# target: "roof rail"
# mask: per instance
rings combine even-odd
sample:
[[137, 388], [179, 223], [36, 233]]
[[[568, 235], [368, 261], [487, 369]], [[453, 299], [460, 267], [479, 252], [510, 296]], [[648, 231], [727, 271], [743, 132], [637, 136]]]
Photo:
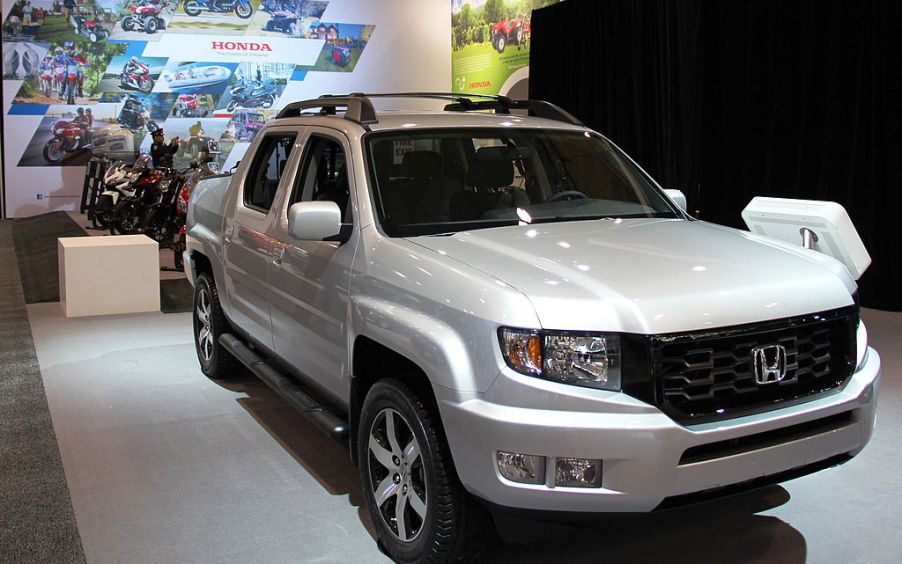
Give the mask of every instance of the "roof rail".
[[336, 115], [337, 108], [345, 108], [344, 118], [357, 123], [365, 127], [378, 122], [375, 111], [369, 99], [365, 96], [357, 94], [351, 94], [347, 96], [324, 95], [317, 98], [288, 104], [277, 114], [276, 118], [299, 117], [304, 110], [320, 108], [320, 115]]
[[278, 113], [277, 118], [300, 116], [304, 110], [320, 108], [319, 115], [336, 115], [336, 108], [345, 107], [344, 118], [366, 127], [379, 122], [370, 98], [420, 98], [450, 101], [444, 107], [444, 111], [462, 112], [491, 110], [498, 114], [510, 114], [511, 110], [527, 110], [530, 116], [554, 120], [582, 126], [582, 122], [569, 113], [550, 102], [539, 100], [513, 100], [506, 96], [497, 95], [430, 92], [404, 92], [400, 93], [352, 93], [345, 95], [323, 95], [318, 98], [288, 104]]

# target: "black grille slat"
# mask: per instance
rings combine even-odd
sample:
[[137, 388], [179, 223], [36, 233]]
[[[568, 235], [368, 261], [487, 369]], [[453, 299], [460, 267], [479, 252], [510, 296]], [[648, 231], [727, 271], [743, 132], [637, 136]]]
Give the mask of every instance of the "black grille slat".
[[[854, 332], [858, 321], [858, 309], [854, 306], [819, 314], [711, 331], [650, 337], [651, 354], [657, 386], [656, 404], [678, 422], [687, 423], [729, 418], [776, 408], [791, 402], [805, 401], [823, 393], [840, 388], [852, 373], [855, 342]], [[755, 347], [780, 344], [786, 349], [786, 376], [781, 382], [760, 385], [755, 382], [752, 352]]]

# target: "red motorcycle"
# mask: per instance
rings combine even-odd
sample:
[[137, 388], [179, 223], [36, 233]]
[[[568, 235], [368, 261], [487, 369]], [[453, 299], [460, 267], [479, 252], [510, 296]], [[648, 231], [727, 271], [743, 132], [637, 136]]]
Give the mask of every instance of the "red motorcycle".
[[43, 149], [43, 156], [47, 162], [54, 164], [60, 162], [66, 154], [79, 151], [90, 147], [86, 140], [86, 126], [75, 121], [67, 121], [61, 120], [54, 123], [51, 129], [53, 138], [46, 143]]
[[165, 29], [165, 21], [160, 15], [167, 4], [151, 0], [145, 3], [143, 1], [137, 5], [127, 7], [131, 14], [122, 19], [121, 24], [122, 29], [126, 31], [143, 31], [149, 34], [152, 34], [159, 30]]
[[120, 77], [120, 87], [124, 89], [136, 89], [146, 94], [152, 91], [154, 84], [150, 77], [150, 70], [148, 66], [140, 62], [135, 62], [133, 65], [124, 67]]
[[205, 117], [209, 114], [209, 109], [201, 109], [200, 100], [198, 94], [182, 94], [178, 96], [176, 108], [173, 111], [175, 117]]

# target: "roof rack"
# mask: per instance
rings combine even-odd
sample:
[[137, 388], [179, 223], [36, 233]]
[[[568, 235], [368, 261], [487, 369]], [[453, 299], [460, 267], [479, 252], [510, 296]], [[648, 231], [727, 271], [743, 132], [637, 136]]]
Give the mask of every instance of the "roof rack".
[[335, 115], [338, 108], [345, 108], [344, 118], [357, 123], [368, 129], [369, 125], [379, 123], [370, 98], [417, 98], [445, 100], [450, 102], [443, 107], [444, 111], [458, 112], [479, 111], [493, 111], [497, 114], [510, 114], [512, 110], [527, 110], [530, 116], [554, 120], [582, 126], [582, 122], [569, 113], [550, 102], [539, 100], [514, 100], [506, 96], [495, 95], [430, 92], [406, 92], [402, 93], [353, 93], [345, 95], [323, 95], [318, 98], [288, 104], [278, 113], [277, 118], [300, 116], [304, 110], [319, 108], [318, 115]]

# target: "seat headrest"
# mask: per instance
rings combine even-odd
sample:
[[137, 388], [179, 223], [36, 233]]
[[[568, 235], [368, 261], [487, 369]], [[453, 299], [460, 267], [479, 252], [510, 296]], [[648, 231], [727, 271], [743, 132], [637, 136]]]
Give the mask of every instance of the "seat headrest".
[[435, 151], [429, 151], [422, 150], [418, 151], [410, 151], [404, 154], [403, 158], [402, 165], [406, 171], [413, 176], [437, 176], [442, 174], [443, 166], [443, 160], [441, 155]]
[[476, 158], [467, 174], [467, 184], [479, 188], [496, 188], [512, 184], [514, 177], [514, 171], [512, 162], [509, 156], [509, 149], [505, 147], [483, 147], [477, 150]]

